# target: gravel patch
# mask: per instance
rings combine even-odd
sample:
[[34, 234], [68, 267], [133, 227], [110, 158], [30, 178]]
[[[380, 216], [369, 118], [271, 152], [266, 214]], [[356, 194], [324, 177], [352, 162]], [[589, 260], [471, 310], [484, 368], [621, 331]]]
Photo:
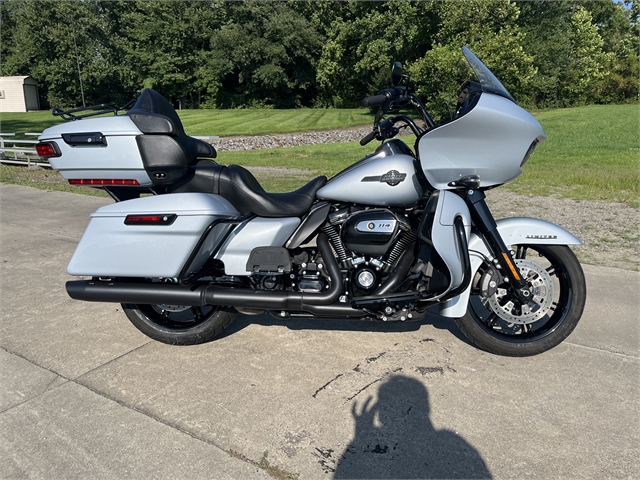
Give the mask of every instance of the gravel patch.
[[301, 146], [329, 143], [351, 142], [358, 141], [371, 132], [372, 127], [370, 126], [338, 130], [316, 131], [288, 134], [279, 134], [256, 136], [243, 136], [225, 137], [218, 139], [206, 140], [211, 144], [219, 151], [238, 151]]

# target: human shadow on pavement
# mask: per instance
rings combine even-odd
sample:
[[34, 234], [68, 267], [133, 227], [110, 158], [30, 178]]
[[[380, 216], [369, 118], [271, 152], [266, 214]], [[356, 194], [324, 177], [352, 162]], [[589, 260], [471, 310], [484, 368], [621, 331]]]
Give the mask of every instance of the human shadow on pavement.
[[376, 403], [371, 396], [360, 405], [354, 403], [352, 409], [355, 425], [355, 435], [336, 464], [334, 479], [426, 479], [493, 478], [479, 452], [458, 434], [448, 430], [436, 430], [431, 422], [428, 392], [424, 385], [416, 379], [401, 375], [394, 375], [379, 387]]

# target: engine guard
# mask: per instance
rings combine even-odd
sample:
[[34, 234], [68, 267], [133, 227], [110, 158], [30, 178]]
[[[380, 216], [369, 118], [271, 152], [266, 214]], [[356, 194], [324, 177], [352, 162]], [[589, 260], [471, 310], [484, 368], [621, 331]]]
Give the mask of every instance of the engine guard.
[[[534, 245], [582, 245], [581, 241], [568, 231], [552, 223], [540, 219], [521, 217], [496, 220], [499, 234], [507, 246], [523, 244]], [[465, 316], [472, 286], [470, 285], [460, 295], [442, 303], [439, 312], [442, 317], [457, 318]], [[486, 258], [491, 260], [492, 256], [481, 237], [472, 232], [469, 242], [469, 255], [471, 263], [471, 272], [473, 276]]]

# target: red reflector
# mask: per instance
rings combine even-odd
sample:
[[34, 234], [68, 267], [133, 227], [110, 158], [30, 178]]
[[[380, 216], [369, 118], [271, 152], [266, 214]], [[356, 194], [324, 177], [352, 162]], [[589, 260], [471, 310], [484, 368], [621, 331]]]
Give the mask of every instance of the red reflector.
[[170, 225], [174, 222], [177, 216], [176, 214], [156, 214], [152, 215], [129, 215], [125, 218], [124, 225], [161, 225], [165, 226]]
[[158, 215], [154, 215], [138, 216], [130, 215], [126, 217], [126, 221], [132, 223], [154, 223], [159, 222], [162, 220], [162, 216]]
[[61, 156], [57, 152], [53, 145], [49, 143], [37, 143], [36, 146], [36, 150], [38, 155], [43, 158]]
[[98, 186], [105, 185], [116, 185], [133, 186], [140, 185], [136, 179], [68, 179], [69, 183], [72, 185], [94, 185]]

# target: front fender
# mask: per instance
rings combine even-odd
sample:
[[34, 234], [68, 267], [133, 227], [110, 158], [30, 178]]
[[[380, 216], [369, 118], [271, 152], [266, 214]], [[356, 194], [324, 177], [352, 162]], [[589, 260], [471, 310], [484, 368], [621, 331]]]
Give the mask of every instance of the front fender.
[[[516, 217], [497, 220], [498, 231], [507, 247], [523, 244], [532, 245], [540, 244], [547, 245], [582, 245], [581, 241], [568, 231], [552, 223], [540, 219], [521, 217]], [[439, 314], [446, 317], [457, 318], [465, 316], [471, 288], [471, 284], [463, 293], [441, 304]], [[482, 238], [472, 232], [469, 242], [469, 247], [472, 275], [474, 275], [485, 259], [491, 260], [492, 256]]]

